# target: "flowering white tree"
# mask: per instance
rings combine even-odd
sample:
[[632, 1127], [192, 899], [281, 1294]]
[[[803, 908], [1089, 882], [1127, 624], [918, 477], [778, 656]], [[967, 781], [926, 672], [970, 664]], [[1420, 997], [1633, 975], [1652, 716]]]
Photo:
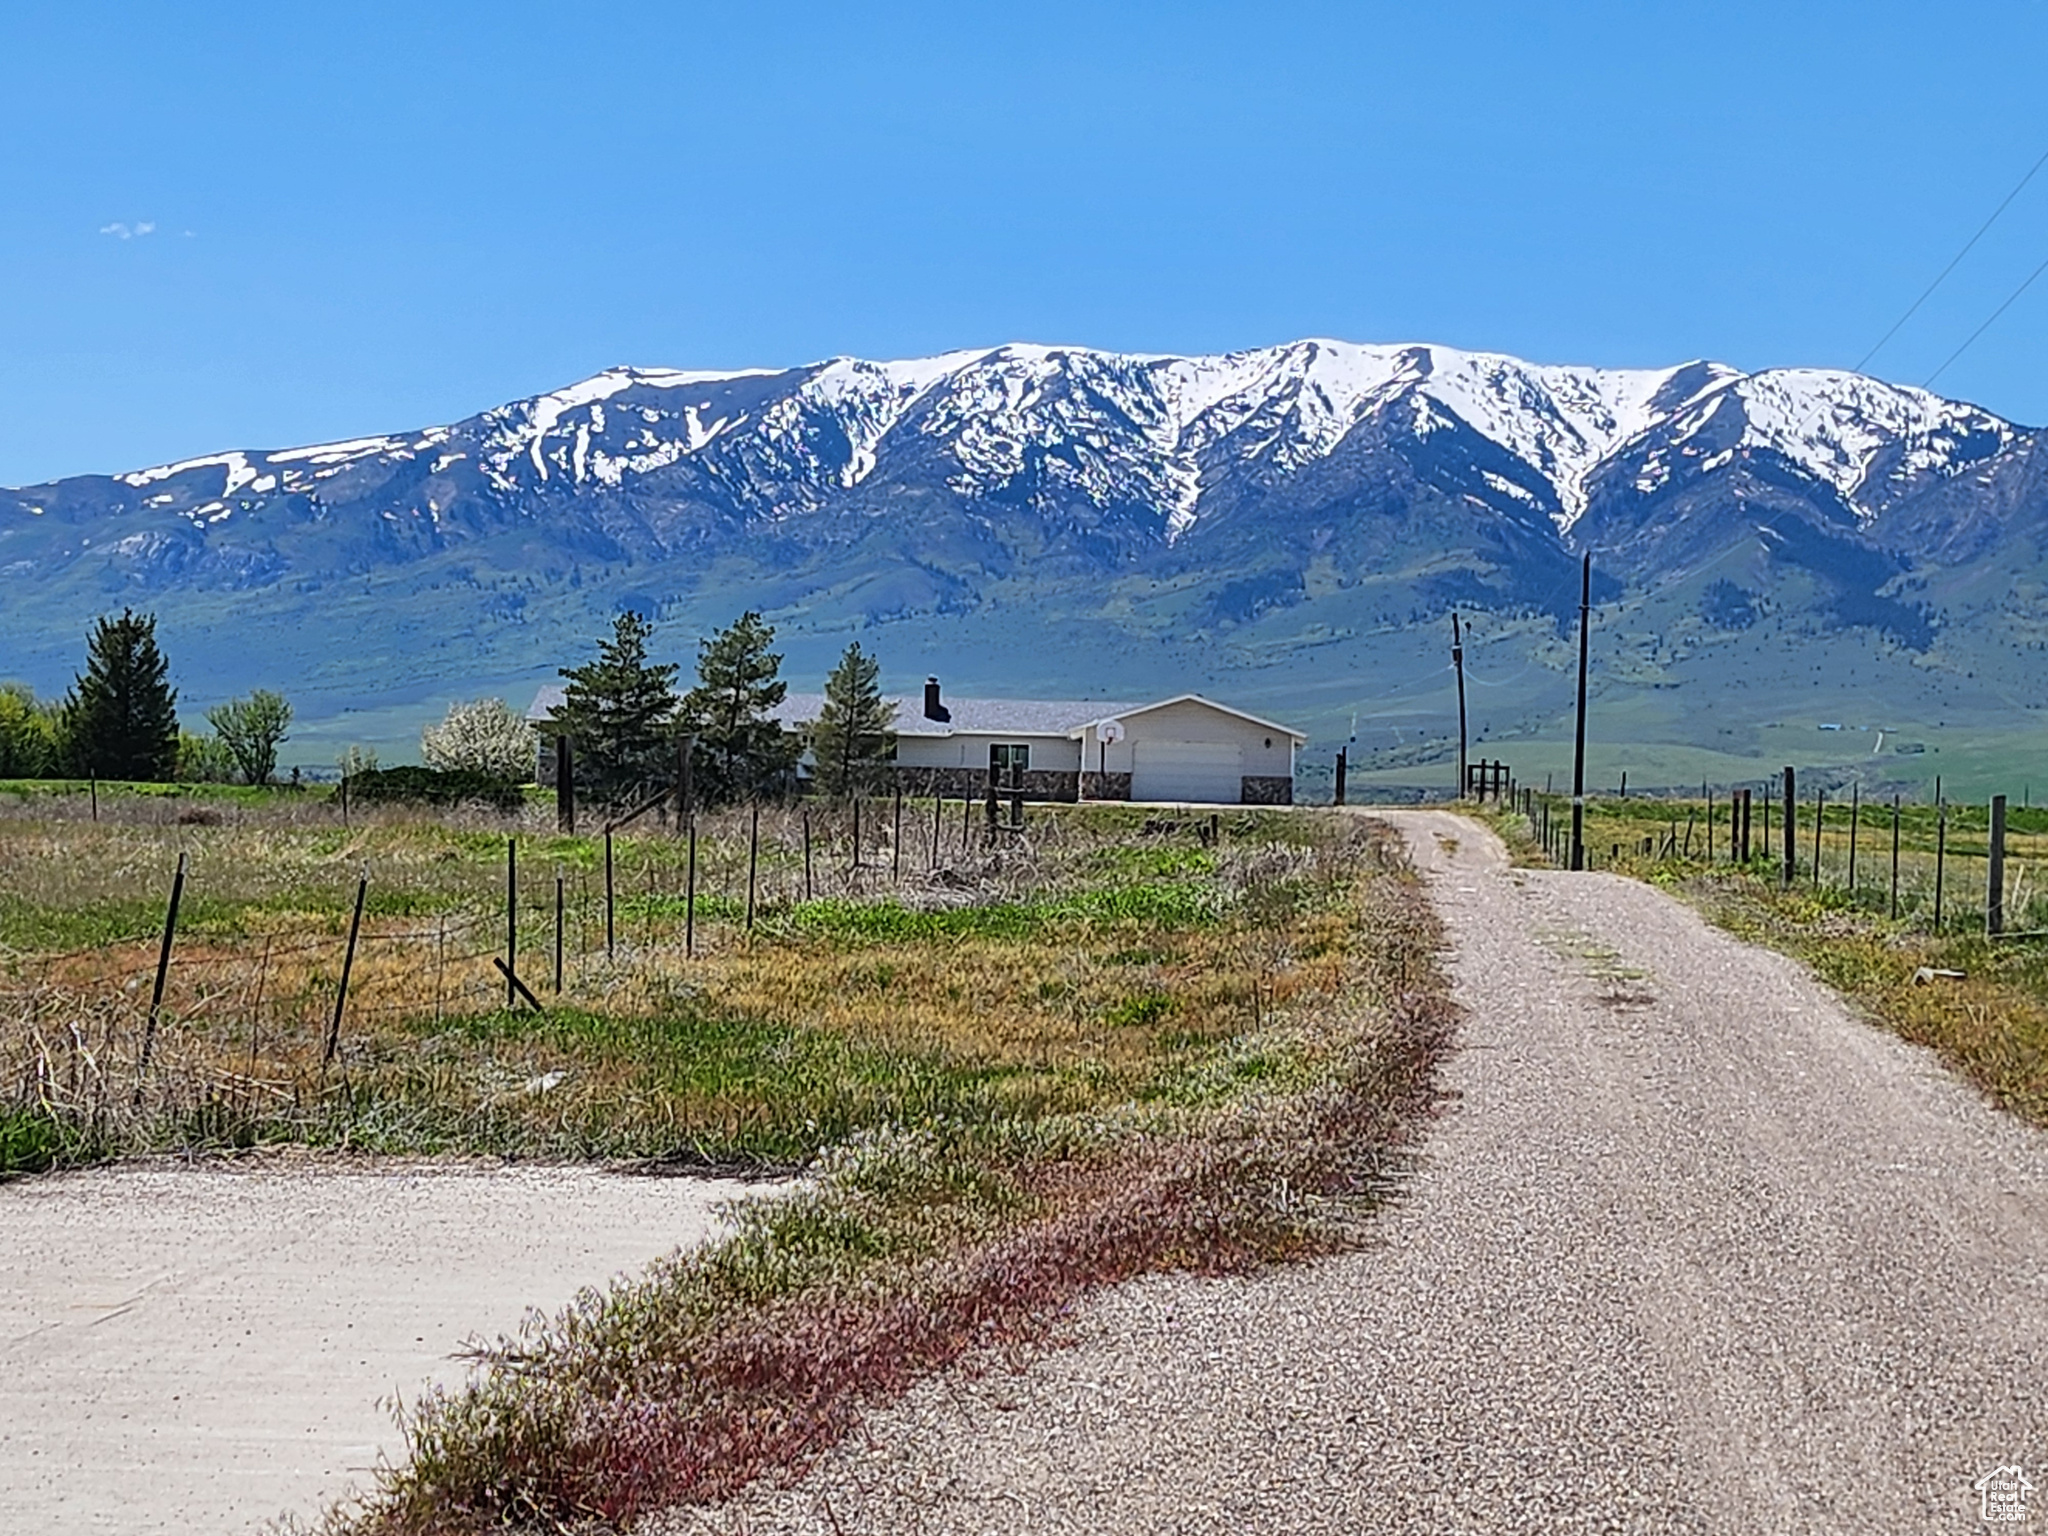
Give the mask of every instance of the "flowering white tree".
[[534, 776], [537, 735], [526, 719], [502, 699], [489, 698], [453, 704], [442, 721], [426, 728], [421, 737], [422, 758], [428, 767], [446, 771], [471, 771], [509, 782], [524, 782]]

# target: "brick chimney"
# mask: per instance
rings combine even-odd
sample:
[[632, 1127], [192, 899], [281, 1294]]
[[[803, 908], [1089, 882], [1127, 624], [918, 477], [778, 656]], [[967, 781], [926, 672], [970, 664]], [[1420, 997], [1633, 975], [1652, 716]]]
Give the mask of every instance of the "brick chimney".
[[923, 713], [926, 719], [938, 722], [950, 722], [950, 711], [941, 703], [941, 693], [939, 680], [935, 675], [927, 678], [925, 685]]

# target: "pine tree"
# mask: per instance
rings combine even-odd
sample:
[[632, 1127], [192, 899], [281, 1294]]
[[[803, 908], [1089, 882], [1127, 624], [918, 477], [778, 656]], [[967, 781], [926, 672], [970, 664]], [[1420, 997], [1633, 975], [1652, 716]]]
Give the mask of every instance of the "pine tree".
[[611, 639], [601, 642], [597, 659], [580, 667], [560, 669], [567, 682], [563, 704], [552, 715], [548, 730], [574, 738], [578, 786], [601, 800], [620, 800], [671, 774], [669, 755], [676, 704], [674, 664], [650, 665], [645, 657], [652, 628], [639, 614], [629, 611], [618, 614]]
[[775, 631], [751, 610], [720, 634], [699, 644], [698, 683], [683, 699], [680, 711], [684, 727], [697, 737], [692, 769], [696, 794], [707, 803], [726, 803], [783, 793], [789, 785], [801, 743], [783, 729], [773, 713], [786, 697], [787, 685], [778, 678], [781, 656], [768, 652]]
[[826, 682], [824, 703], [811, 733], [815, 783], [826, 794], [841, 798], [879, 787], [896, 750], [892, 725], [896, 706], [882, 698], [879, 687], [879, 662], [856, 642], [849, 645]]
[[155, 641], [155, 617], [125, 610], [119, 620], [101, 616], [89, 641], [86, 672], [77, 676], [64, 708], [67, 756], [74, 772], [112, 779], [162, 782], [175, 776], [179, 738], [175, 692], [167, 684], [167, 663]]

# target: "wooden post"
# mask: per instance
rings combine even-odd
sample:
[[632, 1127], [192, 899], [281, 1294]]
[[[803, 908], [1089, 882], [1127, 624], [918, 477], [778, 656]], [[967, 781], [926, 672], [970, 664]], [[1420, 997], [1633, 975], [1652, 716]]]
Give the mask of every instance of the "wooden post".
[[1991, 937], [1999, 937], [2004, 931], [2004, 855], [2007, 803], [2006, 795], [1997, 795], [1991, 800], [1987, 865], [1986, 932]]
[[1847, 885], [1853, 899], [1856, 888], [1856, 872], [1860, 807], [1860, 783], [1852, 782], [1852, 799], [1850, 836], [1847, 879]]
[[1770, 781], [1766, 780], [1764, 787], [1764, 822], [1761, 854], [1767, 862], [1772, 858], [1771, 829], [1771, 813], [1772, 797]]
[[1824, 823], [1825, 789], [1818, 789], [1816, 793], [1816, 809], [1814, 831], [1814, 851], [1811, 881], [1813, 888], [1818, 890], [1821, 884], [1822, 870], [1822, 836]]
[[1939, 933], [1942, 925], [1945, 869], [1946, 815], [1945, 801], [1940, 800], [1938, 789], [1937, 814], [1937, 856], [1934, 907], [1934, 932]]
[[928, 860], [928, 872], [936, 870], [942, 829], [943, 796], [934, 794], [934, 810]]
[[687, 831], [688, 843], [686, 879], [686, 958], [694, 956], [694, 911], [697, 875], [697, 832], [693, 813], [689, 819]]
[[1627, 781], [1627, 769], [1621, 770], [1620, 783], [1619, 798], [1626, 800], [1628, 796]]
[[554, 992], [558, 997], [563, 990], [564, 916], [564, 877], [558, 868], [555, 878], [554, 974]]
[[345, 950], [344, 963], [338, 985], [336, 1003], [322, 1057], [323, 1068], [333, 1061], [338, 1052], [340, 1032], [366, 893], [367, 877], [366, 872], [359, 879], [350, 928]]
[[988, 847], [992, 848], [996, 845], [999, 820], [999, 773], [992, 761], [988, 772], [986, 810], [986, 839]]
[[1336, 758], [1333, 803], [1338, 806], [1343, 806], [1346, 802], [1347, 778], [1347, 760], [1348, 748], [1340, 748]]
[[861, 800], [857, 794], [852, 797], [852, 861], [848, 879], [857, 877], [861, 864]]
[[1890, 889], [1889, 916], [1896, 920], [1898, 913], [1900, 830], [1900, 796], [1895, 793], [1892, 806]]
[[892, 881], [901, 884], [902, 851], [903, 794], [900, 782], [895, 791], [894, 805], [892, 863]]
[[506, 968], [507, 976], [506, 1008], [510, 1010], [516, 1004], [517, 998], [512, 979], [516, 974], [516, 944], [517, 940], [516, 919], [516, 838], [508, 837], [507, 854]]
[[187, 855], [180, 852], [168, 904], [150, 1005], [146, 1018], [145, 1032], [138, 1060], [138, 1076], [134, 1098], [135, 1107], [140, 1107], [144, 1080], [150, 1064], [173, 945], [177, 917], [187, 865]]
[[89, 787], [91, 810], [91, 820], [96, 824], [98, 820], [98, 805], [96, 772], [89, 779]]
[[613, 838], [612, 832], [608, 827], [604, 833], [605, 887], [605, 936], [606, 952], [608, 959], [614, 954], [615, 932], [615, 900]]
[[687, 733], [679, 740], [676, 779], [675, 813], [677, 834], [682, 836], [694, 812], [692, 774], [695, 736]]
[[342, 818], [344, 827], [348, 827], [350, 818], [349, 809], [348, 775], [344, 772], [339, 788], [339, 794]]
[[813, 850], [811, 824], [808, 808], [804, 808], [801, 818], [804, 868], [804, 898], [807, 903], [813, 899], [814, 890], [813, 869]]
[[1457, 681], [1459, 720], [1459, 798], [1465, 798], [1469, 792], [1467, 762], [1467, 734], [1465, 688], [1463, 669], [1463, 653], [1459, 617], [1455, 609], [1453, 613], [1453, 640], [1452, 655]]
[[1704, 796], [1705, 800], [1705, 860], [1710, 866], [1714, 861], [1714, 800], [1710, 791], [1706, 791]]
[[1582, 560], [1582, 599], [1580, 609], [1580, 637], [1576, 719], [1570, 868], [1575, 871], [1583, 870], [1586, 864], [1583, 837], [1584, 807], [1584, 772], [1590, 608], [1590, 554]]
[[1784, 836], [1783, 885], [1788, 890], [1796, 878], [1796, 781], [1794, 767], [1786, 766], [1783, 770], [1783, 803], [1785, 818]]
[[759, 805], [757, 800], [750, 808], [750, 835], [745, 924], [747, 930], [751, 932], [755, 920], [759, 835]]
[[564, 734], [556, 736], [556, 791], [558, 831], [565, 835], [573, 835], [576, 829], [572, 746], [570, 737]]

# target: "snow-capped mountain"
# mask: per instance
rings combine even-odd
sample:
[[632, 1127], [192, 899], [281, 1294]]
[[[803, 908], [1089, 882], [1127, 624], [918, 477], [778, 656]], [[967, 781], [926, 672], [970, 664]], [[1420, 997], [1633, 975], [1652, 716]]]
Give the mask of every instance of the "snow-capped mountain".
[[1228, 466], [1284, 475], [1326, 458], [1365, 420], [1388, 416], [1422, 441], [1449, 424], [1471, 429], [1514, 458], [1536, 482], [1561, 534], [1586, 512], [1590, 486], [1606, 467], [1624, 463], [1640, 495], [1725, 466], [1741, 454], [1769, 454], [1831, 489], [1865, 522], [1903, 495], [2009, 447], [2018, 430], [1977, 407], [1850, 373], [1787, 368], [1750, 374], [1709, 362], [1649, 371], [1534, 365], [1508, 356], [1426, 345], [1376, 346], [1315, 340], [1219, 356], [1179, 357], [1016, 345], [880, 364], [845, 358], [785, 371], [692, 372], [622, 367], [447, 427], [280, 451], [220, 453], [112, 477], [199, 528], [215, 527], [269, 499], [354, 487], [372, 469], [397, 493], [384, 514], [433, 520], [471, 483], [494, 496], [673, 489], [680, 466], [706, 491], [771, 520], [813, 511], [859, 488], [898, 458], [937, 459], [946, 488], [964, 497], [1000, 497], [1041, 476], [1032, 489], [1070, 494], [1094, 506], [1149, 509], [1165, 542], [1174, 543], [1203, 517], [1206, 487]]
[[565, 647], [540, 620], [581, 627], [589, 614], [626, 602], [692, 623], [751, 604], [822, 636], [859, 624], [965, 625], [1084, 624], [1214, 646], [1289, 614], [1286, 646], [1431, 622], [1449, 604], [1563, 616], [1575, 601], [1577, 555], [1591, 550], [1606, 596], [1680, 589], [1710, 567], [1718, 574], [1701, 622], [1803, 606], [1822, 627], [1857, 627], [1924, 650], [1948, 618], [1934, 578], [1958, 549], [1982, 563], [2036, 523], [2033, 433], [1974, 406], [1847, 372], [1784, 368], [1752, 373], [1701, 360], [1656, 370], [1559, 366], [1439, 346], [1310, 341], [1197, 358], [1017, 344], [890, 363], [841, 358], [793, 369], [715, 372], [623, 367], [444, 426], [287, 450], [246, 449], [0, 493], [0, 645], [36, 657], [114, 602], [300, 628], [346, 598], [394, 615], [446, 653], [392, 658], [420, 675], [472, 665], [477, 648], [552, 666]]

